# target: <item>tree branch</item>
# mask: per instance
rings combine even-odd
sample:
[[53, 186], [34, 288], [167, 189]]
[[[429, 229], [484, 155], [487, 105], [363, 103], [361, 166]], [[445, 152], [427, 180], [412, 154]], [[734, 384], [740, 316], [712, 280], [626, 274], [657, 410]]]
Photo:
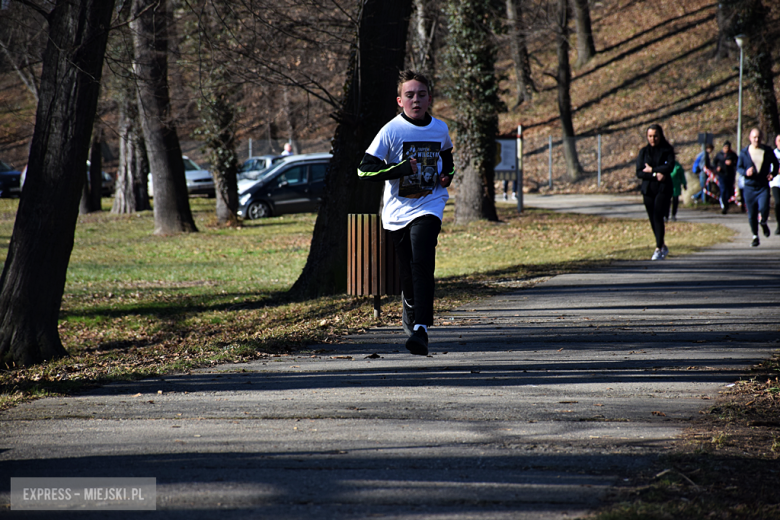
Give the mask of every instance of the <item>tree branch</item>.
[[21, 68], [17, 64], [10, 53], [6, 44], [0, 39], [0, 46], [9, 61], [18, 75], [22, 82], [31, 93], [35, 99], [36, 103], [38, 102], [38, 90], [34, 78], [29, 78]]

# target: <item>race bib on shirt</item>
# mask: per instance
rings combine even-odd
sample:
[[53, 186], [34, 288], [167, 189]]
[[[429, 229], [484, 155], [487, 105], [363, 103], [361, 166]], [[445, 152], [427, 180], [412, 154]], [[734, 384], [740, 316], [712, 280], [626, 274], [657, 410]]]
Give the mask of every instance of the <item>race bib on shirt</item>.
[[438, 162], [441, 150], [441, 143], [437, 142], [403, 142], [403, 160], [414, 158], [417, 160], [418, 173], [401, 178], [398, 195], [407, 198], [421, 198], [431, 194], [438, 182]]

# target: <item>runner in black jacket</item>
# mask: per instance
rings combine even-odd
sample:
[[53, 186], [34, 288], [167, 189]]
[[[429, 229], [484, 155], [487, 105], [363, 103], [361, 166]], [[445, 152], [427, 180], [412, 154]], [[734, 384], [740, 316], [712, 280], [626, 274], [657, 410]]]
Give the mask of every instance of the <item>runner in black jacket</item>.
[[648, 128], [646, 133], [648, 145], [641, 149], [638, 155], [636, 163], [636, 176], [642, 180], [641, 189], [644, 203], [656, 241], [656, 247], [651, 260], [664, 260], [669, 252], [664, 240], [665, 236], [665, 229], [664, 218], [667, 214], [673, 193], [673, 183], [671, 175], [675, 162], [675, 155], [673, 147], [667, 141], [659, 124], [653, 124]]

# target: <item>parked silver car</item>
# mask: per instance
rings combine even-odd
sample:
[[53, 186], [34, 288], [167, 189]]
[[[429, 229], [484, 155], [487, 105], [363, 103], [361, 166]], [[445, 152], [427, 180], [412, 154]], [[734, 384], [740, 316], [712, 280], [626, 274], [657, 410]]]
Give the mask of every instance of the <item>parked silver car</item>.
[[[186, 156], [182, 156], [184, 164], [187, 189], [189, 195], [204, 194], [210, 197], [215, 197], [215, 186], [213, 178], [209, 171], [201, 168], [198, 164]], [[148, 175], [148, 191], [150, 196], [153, 196], [153, 177], [150, 172]]]

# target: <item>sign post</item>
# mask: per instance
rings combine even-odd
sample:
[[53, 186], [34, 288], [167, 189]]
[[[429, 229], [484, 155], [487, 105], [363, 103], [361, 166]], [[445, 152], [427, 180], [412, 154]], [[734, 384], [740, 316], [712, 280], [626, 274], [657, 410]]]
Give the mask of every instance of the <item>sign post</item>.
[[522, 213], [523, 209], [523, 148], [522, 125], [518, 125], [516, 140], [517, 138], [516, 153], [516, 187], [517, 207], [518, 213]]

